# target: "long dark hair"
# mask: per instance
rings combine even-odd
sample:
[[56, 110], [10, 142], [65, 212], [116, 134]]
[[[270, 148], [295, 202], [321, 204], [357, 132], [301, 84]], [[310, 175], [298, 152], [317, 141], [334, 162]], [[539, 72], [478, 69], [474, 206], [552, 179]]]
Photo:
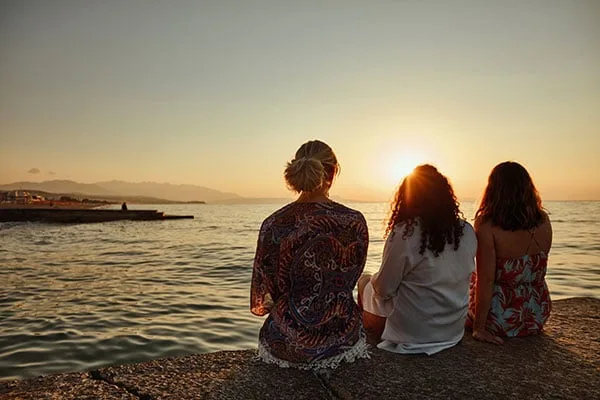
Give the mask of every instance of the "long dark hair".
[[444, 249], [446, 244], [454, 244], [454, 250], [458, 250], [464, 227], [458, 201], [452, 187], [447, 178], [438, 171], [434, 166], [426, 164], [416, 167], [412, 173], [404, 179], [397, 191], [391, 206], [391, 212], [386, 228], [385, 237], [393, 233], [395, 227], [401, 223], [405, 223], [403, 239], [413, 235], [415, 226], [418, 222], [421, 227], [421, 244], [419, 252], [422, 256], [427, 248], [437, 257]]
[[544, 223], [545, 215], [539, 194], [527, 170], [517, 162], [508, 161], [499, 164], [491, 171], [483, 197], [474, 217], [482, 222], [491, 221], [492, 224], [502, 229], [511, 231], [532, 229]]

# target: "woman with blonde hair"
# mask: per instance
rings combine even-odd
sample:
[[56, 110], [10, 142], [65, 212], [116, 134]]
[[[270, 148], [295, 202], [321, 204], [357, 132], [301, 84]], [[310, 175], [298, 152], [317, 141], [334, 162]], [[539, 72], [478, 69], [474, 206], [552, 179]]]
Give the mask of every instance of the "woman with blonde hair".
[[343, 361], [350, 362], [368, 356], [360, 310], [353, 298], [352, 291], [365, 266], [368, 244], [368, 232], [366, 222], [361, 213], [329, 199], [329, 190], [340, 168], [332, 148], [320, 141], [314, 140], [303, 144], [285, 168], [284, 177], [288, 187], [299, 194], [297, 200], [281, 208], [266, 219], [261, 226], [254, 263], [251, 290], [251, 312], [258, 316], [268, 315], [259, 333], [259, 357], [265, 362], [287, 367], [306, 369], [335, 368]]
[[545, 278], [549, 253], [552, 242], [552, 227], [548, 216], [543, 209], [539, 194], [527, 170], [517, 162], [503, 162], [493, 169], [488, 179], [488, 183], [475, 217], [475, 227], [478, 239], [477, 260], [477, 268], [471, 279], [469, 314], [468, 326], [472, 326], [474, 339], [499, 344], [503, 342], [502, 337], [526, 336], [539, 333], [548, 319], [551, 309], [551, 301]]

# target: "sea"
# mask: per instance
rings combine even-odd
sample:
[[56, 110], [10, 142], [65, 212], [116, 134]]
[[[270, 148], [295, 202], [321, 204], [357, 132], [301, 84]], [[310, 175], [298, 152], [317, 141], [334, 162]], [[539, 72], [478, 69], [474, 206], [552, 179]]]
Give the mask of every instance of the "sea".
[[[62, 372], [83, 371], [112, 365], [194, 353], [256, 348], [258, 331], [264, 320], [249, 313], [249, 294], [253, 260], [260, 222], [283, 204], [225, 205], [180, 205], [130, 206], [130, 209], [156, 209], [171, 214], [194, 215], [192, 220], [140, 221], [121, 221], [91, 224], [0, 223], [0, 380], [31, 377]], [[552, 299], [585, 296], [600, 298], [600, 202], [546, 202], [545, 206], [551, 217], [554, 233], [547, 277]], [[350, 207], [360, 210], [366, 217], [370, 232], [370, 243], [366, 271], [376, 272], [381, 261], [384, 223], [389, 207], [387, 203], [349, 203]], [[465, 202], [460, 206], [466, 218], [472, 220], [475, 204]]]

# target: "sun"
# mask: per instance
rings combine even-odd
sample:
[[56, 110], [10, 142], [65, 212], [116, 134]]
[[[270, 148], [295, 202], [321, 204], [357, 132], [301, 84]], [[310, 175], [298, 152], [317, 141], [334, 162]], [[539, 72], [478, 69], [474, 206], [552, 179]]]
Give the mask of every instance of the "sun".
[[415, 167], [420, 163], [418, 157], [406, 157], [406, 156], [401, 159], [395, 161], [391, 167], [391, 176], [397, 180], [401, 180], [412, 172]]
[[406, 150], [386, 157], [383, 167], [384, 171], [384, 175], [391, 184], [398, 184], [413, 171], [415, 167], [425, 163], [425, 158], [421, 153], [416, 151]]

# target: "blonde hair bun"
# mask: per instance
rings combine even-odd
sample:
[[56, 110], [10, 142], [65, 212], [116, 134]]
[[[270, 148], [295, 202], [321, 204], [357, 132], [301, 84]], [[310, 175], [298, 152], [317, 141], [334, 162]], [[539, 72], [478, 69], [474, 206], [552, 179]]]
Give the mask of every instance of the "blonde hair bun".
[[288, 162], [285, 171], [285, 178], [288, 185], [291, 189], [297, 192], [311, 192], [320, 188], [323, 184], [325, 176], [325, 171], [323, 165], [319, 160], [312, 158], [301, 157]]
[[335, 176], [339, 171], [339, 165], [336, 157], [332, 149], [324, 142], [317, 140], [313, 140], [305, 143], [297, 150], [293, 160], [287, 163], [284, 173], [285, 180], [289, 188], [297, 192], [312, 192], [323, 187], [325, 185], [331, 185]]

